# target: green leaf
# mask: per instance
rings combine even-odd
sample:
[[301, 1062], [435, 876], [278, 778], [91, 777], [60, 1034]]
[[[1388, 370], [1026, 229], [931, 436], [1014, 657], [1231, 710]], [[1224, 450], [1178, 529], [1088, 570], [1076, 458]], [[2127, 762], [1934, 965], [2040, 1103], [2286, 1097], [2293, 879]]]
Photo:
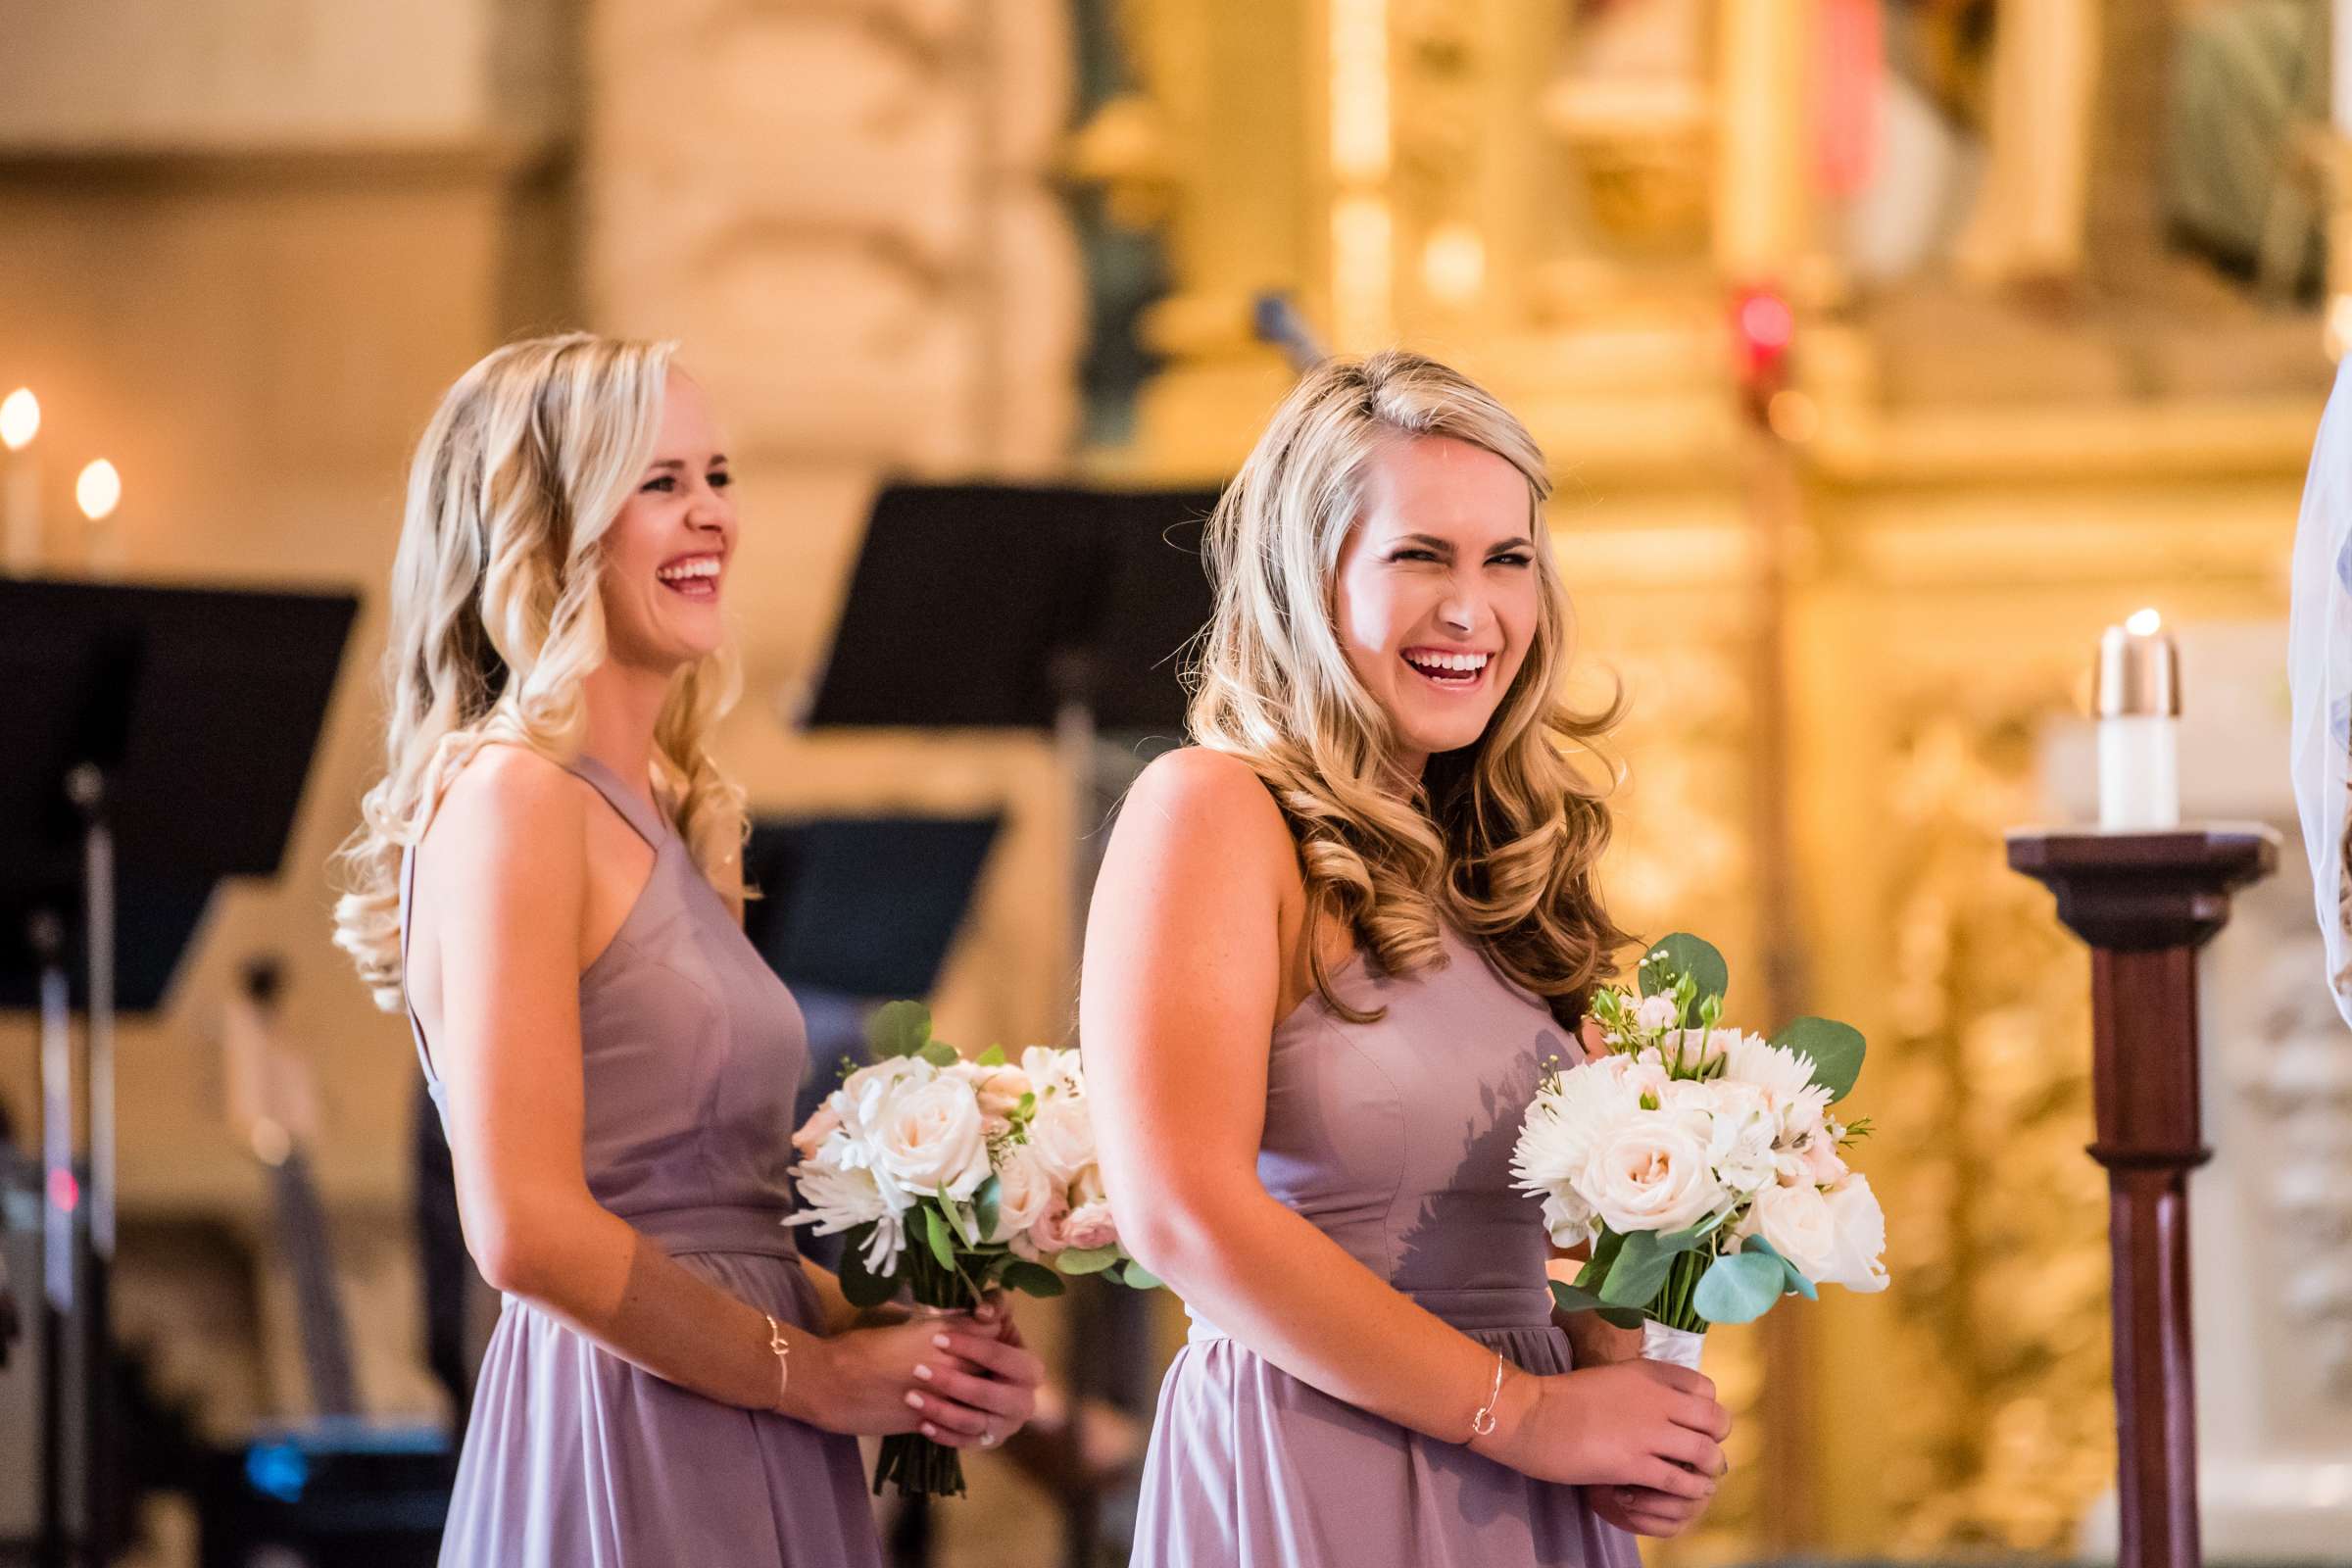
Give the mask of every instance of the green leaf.
[[1002, 1045], [992, 1045], [976, 1058], [978, 1065], [990, 1067], [999, 1067], [1006, 1064], [1006, 1056]]
[[1743, 1249], [1745, 1252], [1766, 1254], [1779, 1259], [1786, 1271], [1788, 1288], [1809, 1300], [1818, 1300], [1818, 1291], [1814, 1283], [1800, 1272], [1795, 1264], [1781, 1254], [1759, 1234], [1745, 1240]]
[[870, 1224], [855, 1228], [846, 1234], [839, 1276], [845, 1298], [853, 1304], [862, 1309], [882, 1304], [897, 1294], [897, 1282], [893, 1279], [875, 1275], [868, 1271], [863, 1259], [864, 1250], [871, 1241], [874, 1226]]
[[1625, 1238], [1603, 1226], [1599, 1228], [1590, 1258], [1578, 1275], [1575, 1284], [1580, 1291], [1597, 1292], [1623, 1247]]
[[1699, 1282], [1692, 1298], [1692, 1307], [1711, 1324], [1734, 1324], [1750, 1322], [1768, 1310], [1784, 1292], [1788, 1273], [1785, 1261], [1770, 1251], [1747, 1251], [1720, 1256]]
[[931, 1020], [927, 1005], [915, 1001], [897, 1001], [883, 1004], [867, 1021], [866, 1039], [870, 1054], [877, 1060], [917, 1054], [930, 1040]]
[[1679, 978], [1688, 974], [1695, 984], [1695, 996], [1702, 1001], [1709, 996], [1720, 998], [1728, 992], [1728, 966], [1716, 948], [1699, 938], [1688, 933], [1673, 933], [1650, 947], [1638, 968], [1638, 980], [1642, 997], [1672, 993]]
[[1151, 1290], [1160, 1288], [1162, 1282], [1147, 1270], [1138, 1262], [1129, 1259], [1121, 1276], [1127, 1286], [1140, 1290]]
[[1550, 1290], [1557, 1310], [1565, 1313], [1593, 1312], [1611, 1325], [1624, 1329], [1638, 1329], [1642, 1320], [1640, 1310], [1609, 1306], [1597, 1297], [1557, 1280], [1550, 1282]]
[[1102, 1272], [1120, 1259], [1121, 1254], [1115, 1246], [1081, 1250], [1077, 1249], [1066, 1250], [1054, 1255], [1054, 1264], [1063, 1275], [1078, 1276]]
[[1674, 1263], [1675, 1258], [1701, 1246], [1721, 1222], [1721, 1217], [1676, 1233], [1634, 1232], [1627, 1236], [1597, 1295], [1609, 1306], [1625, 1308], [1645, 1308], [1655, 1299]]
[[945, 1216], [935, 1207], [926, 1205], [923, 1209], [926, 1235], [931, 1252], [943, 1269], [953, 1272], [956, 1266], [954, 1239]]
[[918, 1053], [921, 1057], [936, 1067], [947, 1067], [955, 1065], [960, 1058], [959, 1054], [952, 1045], [933, 1039], [923, 1046]]
[[1001, 1179], [993, 1174], [976, 1192], [974, 1205], [979, 1239], [992, 1241], [996, 1236], [1001, 1210], [1002, 1188]]
[[1853, 1088], [1863, 1064], [1866, 1039], [1848, 1024], [1811, 1016], [1797, 1018], [1773, 1037], [1772, 1044], [1808, 1055], [1814, 1063], [1813, 1083], [1829, 1090], [1833, 1102], [1845, 1097]]
[[1033, 1262], [1015, 1258], [1004, 1262], [1000, 1278], [1005, 1287], [1041, 1298], [1058, 1297], [1065, 1293], [1066, 1287], [1062, 1279], [1052, 1270]]

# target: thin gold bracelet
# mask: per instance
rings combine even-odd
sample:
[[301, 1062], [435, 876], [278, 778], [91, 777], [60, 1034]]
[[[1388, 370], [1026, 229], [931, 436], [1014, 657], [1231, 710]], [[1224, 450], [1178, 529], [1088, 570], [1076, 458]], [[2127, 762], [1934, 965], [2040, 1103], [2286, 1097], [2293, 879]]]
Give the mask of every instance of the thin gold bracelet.
[[783, 1397], [789, 1387], [790, 1370], [789, 1365], [790, 1345], [783, 1335], [777, 1320], [771, 1315], [764, 1314], [769, 1331], [769, 1349], [776, 1356], [779, 1368], [779, 1384], [776, 1409], [780, 1412], [783, 1406]]
[[1497, 1351], [1493, 1383], [1487, 1402], [1474, 1413], [1470, 1424], [1473, 1438], [1492, 1435], [1495, 1428], [1495, 1408], [1498, 1403], [1504, 1368], [1504, 1356]]

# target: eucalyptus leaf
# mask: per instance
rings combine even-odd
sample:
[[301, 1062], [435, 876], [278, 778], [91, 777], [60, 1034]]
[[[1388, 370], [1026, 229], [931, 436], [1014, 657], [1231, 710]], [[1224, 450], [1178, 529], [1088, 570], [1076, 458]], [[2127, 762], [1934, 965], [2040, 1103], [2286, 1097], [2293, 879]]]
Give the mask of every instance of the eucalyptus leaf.
[[1655, 1232], [1634, 1232], [1627, 1236], [1597, 1295], [1606, 1305], [1622, 1308], [1643, 1308], [1652, 1304], [1664, 1285], [1678, 1252], [1667, 1249]]
[[1787, 1288], [1810, 1300], [1819, 1300], [1817, 1287], [1796, 1266], [1760, 1235], [1748, 1237], [1744, 1245], [1744, 1251], [1773, 1256], [1781, 1261], [1787, 1276]]
[[1549, 1286], [1556, 1309], [1564, 1313], [1592, 1312], [1613, 1326], [1623, 1329], [1638, 1329], [1643, 1318], [1639, 1310], [1611, 1306], [1585, 1291], [1559, 1281], [1552, 1281]]
[[1064, 1275], [1079, 1276], [1102, 1272], [1120, 1259], [1119, 1250], [1114, 1247], [1102, 1247], [1091, 1249], [1068, 1249], [1054, 1255], [1054, 1265]]
[[917, 1054], [930, 1040], [931, 1018], [927, 1005], [915, 1001], [894, 1001], [878, 1008], [867, 1021], [866, 1038], [869, 1054], [877, 1060]]
[[946, 1219], [937, 1208], [925, 1206], [923, 1210], [926, 1235], [931, 1252], [943, 1269], [953, 1272], [956, 1266], [954, 1239]]
[[932, 1040], [922, 1047], [918, 1053], [922, 1058], [934, 1066], [943, 1068], [955, 1065], [961, 1057], [953, 1046], [937, 1040]]
[[1692, 934], [1677, 932], [1650, 946], [1638, 969], [1639, 986], [1642, 997], [1672, 993], [1679, 978], [1687, 975], [1694, 982], [1696, 999], [1721, 998], [1728, 992], [1729, 968], [1717, 948]]
[[999, 1176], [992, 1174], [975, 1194], [974, 1206], [979, 1238], [985, 1240], [996, 1238], [1001, 1213], [1002, 1184]]
[[1125, 1266], [1122, 1276], [1123, 1282], [1129, 1287], [1141, 1290], [1151, 1290], [1160, 1288], [1162, 1282], [1147, 1270], [1138, 1262], [1130, 1260]]
[[1062, 1279], [1052, 1270], [1036, 1263], [1021, 1259], [1010, 1259], [1004, 1264], [1000, 1277], [1005, 1287], [1041, 1298], [1058, 1297], [1065, 1293], [1066, 1287]]
[[1006, 1064], [1006, 1056], [1002, 1045], [992, 1045], [976, 1058], [977, 1064], [989, 1067], [999, 1067]]
[[1772, 1038], [1772, 1044], [1805, 1054], [1813, 1061], [1812, 1083], [1829, 1090], [1832, 1102], [1843, 1099], [1854, 1087], [1864, 1062], [1865, 1038], [1850, 1025], [1809, 1015], [1792, 1021]]
[[1764, 1314], [1784, 1293], [1787, 1279], [1786, 1262], [1775, 1254], [1763, 1251], [1744, 1251], [1719, 1257], [1701, 1278], [1692, 1297], [1692, 1307], [1711, 1324], [1735, 1324], [1750, 1322]]
[[1623, 1235], [1600, 1227], [1593, 1245], [1591, 1257], [1577, 1276], [1575, 1284], [1578, 1289], [1587, 1292], [1597, 1292], [1622, 1249], [1625, 1239]]

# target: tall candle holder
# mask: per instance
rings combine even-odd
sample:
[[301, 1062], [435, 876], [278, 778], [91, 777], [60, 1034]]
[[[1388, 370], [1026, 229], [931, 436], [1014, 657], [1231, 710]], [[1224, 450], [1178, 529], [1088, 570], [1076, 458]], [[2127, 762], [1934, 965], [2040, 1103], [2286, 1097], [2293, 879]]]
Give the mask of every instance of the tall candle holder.
[[2196, 1568], [2201, 1559], [2197, 1490], [2187, 1177], [2209, 1158], [2200, 1117], [2197, 956], [2230, 918], [2232, 894], [2276, 870], [2279, 837], [2261, 824], [2179, 824], [2176, 724], [2181, 708], [2178, 658], [2151, 610], [2102, 638], [2094, 709], [2101, 726], [2100, 828], [2022, 829], [2007, 835], [2007, 864], [2054, 891], [2059, 920], [2090, 947], [2095, 1140], [2088, 1151], [2109, 1174], [2113, 1373], [2117, 1408], [2121, 1568]]

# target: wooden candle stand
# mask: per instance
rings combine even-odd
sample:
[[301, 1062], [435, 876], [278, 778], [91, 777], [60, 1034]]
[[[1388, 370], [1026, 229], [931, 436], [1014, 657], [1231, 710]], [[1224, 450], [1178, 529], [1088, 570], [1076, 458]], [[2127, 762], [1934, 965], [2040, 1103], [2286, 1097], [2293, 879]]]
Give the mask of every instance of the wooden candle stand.
[[2131, 833], [2026, 830], [2008, 836], [2008, 864], [2053, 889], [2060, 920], [2091, 947], [2096, 1141], [2089, 1150], [2110, 1177], [2114, 1375], [2119, 1427], [2120, 1568], [2196, 1568], [2200, 1561], [2188, 1254], [2187, 1174], [2210, 1157], [2200, 1125], [2196, 954], [2228, 922], [2233, 891], [2269, 875], [2277, 866], [2278, 837], [2266, 827], [2230, 825]]

